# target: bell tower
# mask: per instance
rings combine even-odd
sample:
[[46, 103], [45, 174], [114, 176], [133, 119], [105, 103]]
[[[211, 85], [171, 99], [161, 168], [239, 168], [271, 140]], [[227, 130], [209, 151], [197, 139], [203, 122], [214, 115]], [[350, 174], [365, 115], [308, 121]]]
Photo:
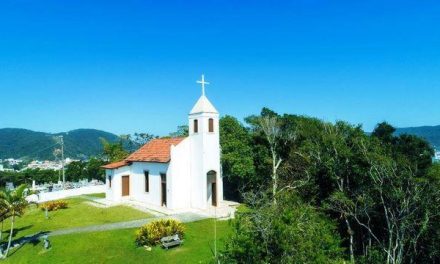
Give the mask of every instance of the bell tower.
[[192, 207], [203, 209], [213, 206], [217, 206], [223, 199], [223, 186], [220, 168], [220, 153], [219, 130], [219, 113], [205, 95], [205, 85], [210, 83], [205, 81], [203, 74], [201, 80], [196, 82], [202, 85], [202, 94], [192, 109], [189, 115], [189, 134], [191, 149], [191, 201]]

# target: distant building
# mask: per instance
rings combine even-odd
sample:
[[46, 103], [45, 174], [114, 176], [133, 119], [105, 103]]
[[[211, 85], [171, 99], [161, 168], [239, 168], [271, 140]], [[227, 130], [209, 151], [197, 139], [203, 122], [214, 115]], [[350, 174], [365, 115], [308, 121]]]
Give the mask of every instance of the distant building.
[[434, 160], [436, 161], [440, 161], [440, 151], [435, 151]]
[[48, 161], [41, 161], [35, 160], [37, 161], [33, 161], [27, 165], [26, 169], [34, 169], [51, 170], [61, 170], [61, 166], [62, 167], [60, 162]]
[[23, 162], [24, 161], [20, 159], [16, 159], [10, 158], [9, 159], [5, 159], [4, 162], [5, 162], [12, 166], [15, 165], [17, 165]]
[[[53, 170], [57, 171], [62, 169], [62, 165], [61, 161], [41, 161], [35, 160], [31, 162], [23, 169], [34, 169], [49, 170]], [[66, 158], [64, 164], [66, 166], [71, 163], [79, 160], [75, 160], [70, 158]]]
[[0, 166], [0, 171], [4, 171], [4, 167], [1, 163]]

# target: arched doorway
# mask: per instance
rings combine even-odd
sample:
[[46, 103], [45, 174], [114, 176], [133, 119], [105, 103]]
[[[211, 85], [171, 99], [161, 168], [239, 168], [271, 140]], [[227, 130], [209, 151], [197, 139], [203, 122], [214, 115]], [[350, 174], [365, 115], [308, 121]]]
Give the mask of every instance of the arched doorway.
[[214, 171], [212, 170], [207, 173], [207, 203], [213, 206], [217, 206], [217, 187], [218, 189], [217, 182], [217, 173]]

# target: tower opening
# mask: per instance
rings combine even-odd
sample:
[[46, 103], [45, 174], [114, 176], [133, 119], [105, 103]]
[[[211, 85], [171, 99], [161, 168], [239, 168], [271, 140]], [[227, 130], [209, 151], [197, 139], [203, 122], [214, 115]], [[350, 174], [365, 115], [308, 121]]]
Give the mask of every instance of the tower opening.
[[194, 133], [198, 133], [198, 121], [196, 118], [194, 121]]
[[209, 132], [212, 132], [210, 133], [214, 132], [214, 120], [215, 119], [211, 118], [209, 120]]

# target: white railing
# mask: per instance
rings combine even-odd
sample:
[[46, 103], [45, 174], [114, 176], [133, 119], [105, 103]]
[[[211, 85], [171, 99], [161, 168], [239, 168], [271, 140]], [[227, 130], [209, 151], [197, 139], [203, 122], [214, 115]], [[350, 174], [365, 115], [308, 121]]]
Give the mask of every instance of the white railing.
[[78, 196], [87, 194], [100, 193], [104, 193], [106, 188], [105, 189], [105, 185], [96, 185], [92, 186], [87, 186], [78, 188], [63, 190], [56, 191], [52, 192], [48, 192], [40, 193], [37, 195], [31, 195], [26, 198], [28, 199], [26, 200], [40, 203], [43, 202], [56, 200], [63, 199], [70, 197]]

